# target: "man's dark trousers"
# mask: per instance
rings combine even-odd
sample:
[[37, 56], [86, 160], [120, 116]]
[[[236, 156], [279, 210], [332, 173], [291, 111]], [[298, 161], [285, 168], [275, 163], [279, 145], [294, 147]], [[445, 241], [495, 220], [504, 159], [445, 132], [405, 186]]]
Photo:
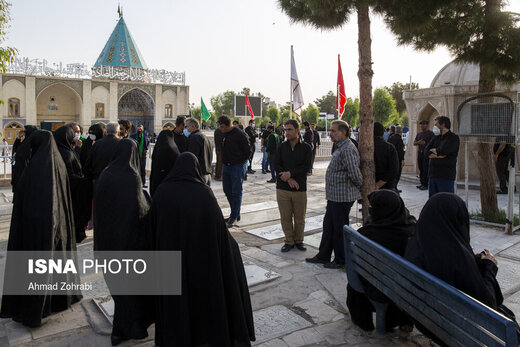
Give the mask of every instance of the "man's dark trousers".
[[327, 201], [326, 212], [323, 222], [323, 231], [318, 253], [317, 258], [326, 261], [330, 261], [332, 252], [334, 250], [335, 257], [334, 261], [339, 264], [345, 264], [345, 259], [343, 235], [343, 225], [349, 225], [349, 214], [354, 202], [339, 202]]
[[424, 153], [419, 151], [418, 154], [418, 167], [420, 171], [420, 182], [422, 186], [427, 187], [428, 187], [428, 180], [429, 160], [430, 160], [426, 155], [425, 157]]
[[143, 186], [145, 185], [146, 177], [146, 154], [144, 154], [140, 159], [140, 173], [142, 181]]

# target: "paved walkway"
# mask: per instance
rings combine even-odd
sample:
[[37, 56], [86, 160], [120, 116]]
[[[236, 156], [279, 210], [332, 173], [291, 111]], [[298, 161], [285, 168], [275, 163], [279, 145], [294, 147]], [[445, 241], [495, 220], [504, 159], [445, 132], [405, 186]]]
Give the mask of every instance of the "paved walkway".
[[[309, 178], [306, 242], [308, 246], [307, 253], [296, 250], [281, 254], [282, 238], [268, 239], [280, 234], [279, 214], [275, 201], [275, 185], [266, 183], [269, 175], [263, 175], [258, 171], [245, 182], [241, 223], [230, 230], [240, 246], [249, 283], [257, 336], [256, 346], [297, 346], [312, 345], [333, 346], [337, 345], [350, 346], [429, 346], [431, 342], [415, 330], [410, 334], [403, 334], [398, 331], [389, 334], [365, 333], [352, 324], [346, 306], [346, 278], [344, 270], [325, 270], [322, 266], [304, 263], [304, 258], [316, 254], [321, 235], [321, 219], [325, 211], [324, 188], [324, 175], [327, 162], [316, 164], [315, 174]], [[29, 329], [7, 319], [0, 320], [0, 346], [110, 346], [110, 323], [94, 303], [92, 297], [107, 301], [108, 292], [101, 277], [84, 279], [101, 285], [93, 292], [85, 293], [85, 298], [69, 310], [47, 318], [41, 328]], [[475, 249], [490, 248], [497, 256], [499, 263], [498, 278], [504, 292], [507, 305], [520, 317], [520, 236], [505, 235], [500, 229], [471, 224], [472, 245]], [[400, 185], [404, 201], [413, 215], [418, 216], [427, 196], [427, 192], [416, 190], [415, 183], [403, 181]], [[10, 192], [7, 188], [0, 193], [0, 228], [0, 250], [6, 250], [9, 226]], [[223, 193], [221, 183], [213, 181], [212, 187], [224, 213], [229, 213], [229, 206]], [[150, 338], [139, 341], [128, 341], [121, 345], [153, 346], [154, 326], [149, 329]], [[77, 247], [84, 255], [92, 251], [92, 234]], [[470, 191], [471, 206], [478, 206], [479, 191]], [[351, 213], [353, 223], [359, 215], [354, 207]], [[501, 206], [506, 203], [499, 199]]]

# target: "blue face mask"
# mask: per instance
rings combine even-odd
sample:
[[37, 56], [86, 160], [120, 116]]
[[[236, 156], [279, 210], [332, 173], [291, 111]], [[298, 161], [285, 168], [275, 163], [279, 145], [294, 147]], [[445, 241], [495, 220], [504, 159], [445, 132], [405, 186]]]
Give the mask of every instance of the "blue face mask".
[[188, 137], [192, 134], [185, 128], [183, 131], [184, 135], [187, 137]]

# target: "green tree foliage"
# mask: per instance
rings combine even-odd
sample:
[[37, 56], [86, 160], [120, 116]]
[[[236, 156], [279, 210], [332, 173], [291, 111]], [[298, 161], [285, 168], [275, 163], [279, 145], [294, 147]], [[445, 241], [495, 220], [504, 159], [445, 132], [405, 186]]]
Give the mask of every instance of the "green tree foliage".
[[280, 115], [279, 111], [276, 107], [272, 106], [267, 111], [267, 118], [274, 124], [278, 124], [280, 119]]
[[359, 117], [359, 113], [360, 103], [358, 98], [353, 99], [351, 98], [347, 98], [347, 101], [345, 105], [345, 109], [341, 118], [343, 120], [350, 124], [353, 127], [357, 126], [358, 119]]
[[327, 94], [315, 100], [315, 103], [320, 112], [324, 112], [328, 114], [333, 114], [337, 117], [337, 113], [336, 96], [333, 91], [329, 91]]
[[379, 122], [383, 124], [386, 124], [397, 116], [396, 105], [395, 101], [385, 88], [377, 88], [374, 92], [373, 101], [374, 117], [376, 122]]
[[234, 107], [234, 97], [235, 93], [229, 90], [210, 98], [210, 102], [213, 110], [217, 117], [224, 115], [232, 116]]
[[384, 87], [388, 92], [394, 99], [396, 103], [396, 110], [401, 116], [406, 109], [406, 106], [403, 97], [403, 90], [412, 90], [419, 89], [418, 83], [408, 83], [404, 84], [400, 82], [395, 82], [389, 87]]
[[309, 104], [302, 112], [301, 116], [302, 122], [308, 121], [307, 122], [316, 124], [318, 123], [319, 111], [317, 107], [312, 104]]
[[287, 120], [291, 119], [291, 113], [289, 108], [285, 108], [281, 113], [280, 123], [284, 125]]
[[[7, 36], [7, 32], [10, 26], [9, 21], [11, 20], [10, 13], [10, 8], [11, 4], [4, 0], [0, 0], [0, 44], [6, 41]], [[13, 62], [14, 58], [17, 53], [16, 49], [12, 47], [0, 47], [0, 72], [5, 73], [8, 64]]]

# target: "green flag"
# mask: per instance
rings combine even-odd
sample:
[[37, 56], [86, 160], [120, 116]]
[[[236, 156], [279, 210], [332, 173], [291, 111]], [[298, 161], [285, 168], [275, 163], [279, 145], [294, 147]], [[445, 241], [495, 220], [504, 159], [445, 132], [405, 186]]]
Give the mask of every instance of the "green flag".
[[201, 114], [203, 118], [203, 119], [207, 121], [211, 116], [211, 115], [207, 109], [204, 103], [202, 97], [201, 99]]

